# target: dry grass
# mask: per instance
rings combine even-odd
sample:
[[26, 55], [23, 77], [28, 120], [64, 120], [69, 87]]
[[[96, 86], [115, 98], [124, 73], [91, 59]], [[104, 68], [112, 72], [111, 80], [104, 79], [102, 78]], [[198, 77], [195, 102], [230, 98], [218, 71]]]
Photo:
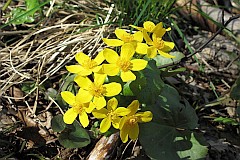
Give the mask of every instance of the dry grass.
[[[94, 21], [95, 16], [93, 14], [81, 13], [70, 13], [66, 11], [59, 10], [53, 14], [57, 16], [60, 15], [59, 17], [49, 18], [44, 21], [49, 23], [38, 29], [32, 30], [27, 34], [21, 35], [21, 32], [13, 33], [11, 34], [18, 34], [18, 40], [11, 44], [1, 48], [0, 53], [1, 51], [0, 59], [1, 63], [0, 80], [0, 96], [6, 99], [24, 99], [33, 92], [38, 92], [38, 87], [52, 77], [61, 74], [60, 70], [68, 63], [74, 60], [74, 55], [78, 52], [83, 51], [91, 56], [95, 55], [103, 46], [101, 39], [106, 29], [105, 23], [108, 23], [113, 8], [101, 8], [109, 14], [103, 17], [105, 19], [97, 26]], [[7, 93], [12, 86], [21, 84], [26, 81], [34, 81], [36, 87], [28, 94], [22, 97], [12, 97]], [[75, 20], [80, 19], [81, 23], [68, 23]], [[86, 7], [83, 8], [89, 11], [91, 9]], [[52, 20], [60, 19], [57, 21], [52, 22]], [[61, 19], [63, 15], [64, 14], [65, 18]], [[80, 6], [82, 2], [78, 2]], [[112, 27], [109, 24], [107, 27]], [[112, 18], [110, 22], [113, 22]], [[47, 22], [51, 20], [51, 23]]]
[[[60, 92], [64, 81], [60, 76], [68, 74], [64, 66], [69, 63], [75, 63], [74, 57], [76, 53], [82, 51], [90, 56], [94, 56], [105, 46], [101, 40], [103, 33], [105, 37], [109, 35], [112, 25], [103, 25], [110, 22], [114, 22], [119, 18], [113, 16], [113, 6], [108, 7], [108, 5], [99, 1], [95, 4], [90, 1], [70, 1], [67, 7], [79, 7], [78, 11], [66, 9], [53, 9], [61, 3], [54, 0], [46, 12], [44, 20], [38, 26], [28, 25], [22, 25], [28, 28], [28, 30], [22, 30], [11, 28], [12, 31], [5, 31], [1, 32], [2, 40], [6, 40], [0, 48], [0, 89], [0, 95], [1, 99], [0, 104], [1, 131], [12, 126], [20, 121], [24, 125], [14, 129], [13, 132], [17, 137], [21, 137], [16, 133], [23, 127], [37, 127], [41, 136], [45, 138], [46, 145], [57, 140], [50, 126], [52, 115], [64, 112], [56, 101], [48, 95], [49, 102], [42, 97], [46, 95], [41, 89], [41, 86], [50, 82], [52, 86], [57, 85], [56, 89]], [[34, 88], [29, 93], [23, 93], [20, 88], [25, 82], [30, 82], [34, 84]], [[52, 112], [51, 108], [54, 108], [54, 113]], [[34, 142], [33, 146], [39, 143]], [[13, 41], [7, 41], [13, 38]], [[7, 20], [5, 17], [3, 21]], [[28, 146], [27, 149], [32, 148]], [[31, 27], [35, 29], [30, 29]]]

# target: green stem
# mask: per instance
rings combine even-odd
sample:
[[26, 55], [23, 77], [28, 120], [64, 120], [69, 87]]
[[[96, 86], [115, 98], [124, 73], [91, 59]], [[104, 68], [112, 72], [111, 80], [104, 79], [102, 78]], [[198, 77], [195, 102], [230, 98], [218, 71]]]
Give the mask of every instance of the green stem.
[[2, 8], [2, 11], [5, 11], [6, 9], [10, 4], [12, 0], [7, 0], [7, 1]]

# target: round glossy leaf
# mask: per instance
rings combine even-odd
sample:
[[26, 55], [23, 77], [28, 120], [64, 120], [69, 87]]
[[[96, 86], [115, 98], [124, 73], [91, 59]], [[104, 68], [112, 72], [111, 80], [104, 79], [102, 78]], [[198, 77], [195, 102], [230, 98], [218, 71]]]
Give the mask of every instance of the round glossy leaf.
[[59, 115], [53, 117], [51, 121], [51, 126], [54, 132], [60, 132], [64, 130], [66, 126], [66, 125], [63, 120], [63, 115], [59, 114]]
[[81, 148], [87, 146], [90, 142], [90, 138], [88, 134], [85, 129], [81, 126], [79, 122], [75, 120], [73, 124], [71, 125], [67, 125], [67, 126], [61, 133], [58, 140], [59, 140], [60, 144], [64, 146], [66, 148]]

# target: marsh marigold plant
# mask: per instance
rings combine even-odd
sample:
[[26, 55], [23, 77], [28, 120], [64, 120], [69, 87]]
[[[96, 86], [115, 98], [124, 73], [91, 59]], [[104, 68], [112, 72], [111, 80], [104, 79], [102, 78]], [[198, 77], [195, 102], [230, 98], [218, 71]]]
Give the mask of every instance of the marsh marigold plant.
[[143, 88], [146, 84], [136, 83], [132, 85], [130, 84], [140, 77], [136, 76], [137, 72], [141, 71], [140, 75], [143, 81], [146, 80], [145, 72], [141, 72], [144, 69], [149, 66], [148, 61], [160, 54], [164, 58], [175, 58], [169, 53], [174, 47], [174, 43], [163, 40], [164, 34], [171, 29], [169, 28], [164, 28], [162, 22], [155, 24], [150, 21], [143, 22], [143, 27], [129, 25], [138, 31], [126, 32], [128, 31], [118, 28], [114, 31], [116, 38], [104, 38], [102, 39], [108, 46], [98, 53], [97, 57], [90, 57], [81, 51], [75, 55], [75, 59], [78, 63], [78, 64], [66, 66], [66, 69], [71, 73], [76, 74], [74, 81], [77, 85], [78, 90], [76, 96], [71, 91], [65, 91], [61, 92], [62, 99], [70, 105], [69, 109], [64, 113], [63, 120], [66, 124], [72, 124], [77, 117], [84, 128], [90, 124], [88, 114], [92, 114], [95, 119], [101, 121], [99, 129], [101, 133], [105, 133], [112, 127], [120, 131], [120, 137], [122, 142], [126, 143], [130, 137], [131, 140], [137, 140], [139, 133], [139, 123], [151, 122], [153, 115], [151, 111], [146, 111], [142, 112], [142, 105], [135, 99], [137, 95], [126, 98], [127, 102], [128, 102], [131, 97], [130, 105], [123, 107], [124, 105], [120, 107], [117, 105], [122, 104], [128, 104], [130, 103], [125, 103], [126, 96], [123, 89], [134, 90], [136, 86], [140, 93]]

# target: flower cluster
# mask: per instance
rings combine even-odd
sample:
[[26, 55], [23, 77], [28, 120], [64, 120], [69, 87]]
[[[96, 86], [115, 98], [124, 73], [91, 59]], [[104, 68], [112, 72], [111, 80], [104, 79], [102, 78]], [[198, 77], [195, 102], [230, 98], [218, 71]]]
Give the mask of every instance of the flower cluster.
[[76, 96], [68, 91], [61, 92], [62, 99], [72, 107], [64, 113], [63, 119], [66, 124], [72, 124], [75, 119], [79, 116], [79, 120], [83, 127], [87, 127], [89, 124], [88, 114], [92, 113], [93, 116], [98, 119], [102, 119], [100, 126], [100, 132], [105, 133], [112, 126], [116, 129], [120, 129], [120, 135], [121, 139], [124, 143], [128, 141], [128, 137], [133, 140], [136, 140], [139, 134], [139, 128], [138, 123], [147, 122], [152, 121], [152, 114], [150, 111], [140, 112], [141, 108], [138, 100], [133, 100], [128, 107], [118, 107], [118, 100], [114, 97], [122, 93], [122, 84], [115, 82], [106, 82], [107, 76], [119, 76], [123, 82], [135, 81], [136, 77], [134, 72], [142, 70], [147, 66], [148, 61], [136, 58], [135, 53], [148, 56], [150, 58], [154, 58], [158, 53], [165, 58], [175, 58], [167, 52], [173, 49], [175, 43], [165, 41], [162, 39], [165, 32], [170, 30], [164, 28], [162, 23], [155, 24], [152, 22], [148, 21], [143, 24], [143, 27], [139, 27], [131, 25], [130, 26], [138, 30], [134, 34], [128, 33], [122, 29], [116, 29], [115, 34], [118, 39], [111, 39], [103, 38], [103, 40], [109, 47], [120, 47], [119, 53], [110, 48], [106, 48], [100, 52], [98, 54], [95, 58], [91, 58], [82, 52], [75, 55], [75, 59], [79, 63], [75, 65], [66, 66], [66, 69], [71, 73], [76, 74], [74, 81], [80, 88]]

